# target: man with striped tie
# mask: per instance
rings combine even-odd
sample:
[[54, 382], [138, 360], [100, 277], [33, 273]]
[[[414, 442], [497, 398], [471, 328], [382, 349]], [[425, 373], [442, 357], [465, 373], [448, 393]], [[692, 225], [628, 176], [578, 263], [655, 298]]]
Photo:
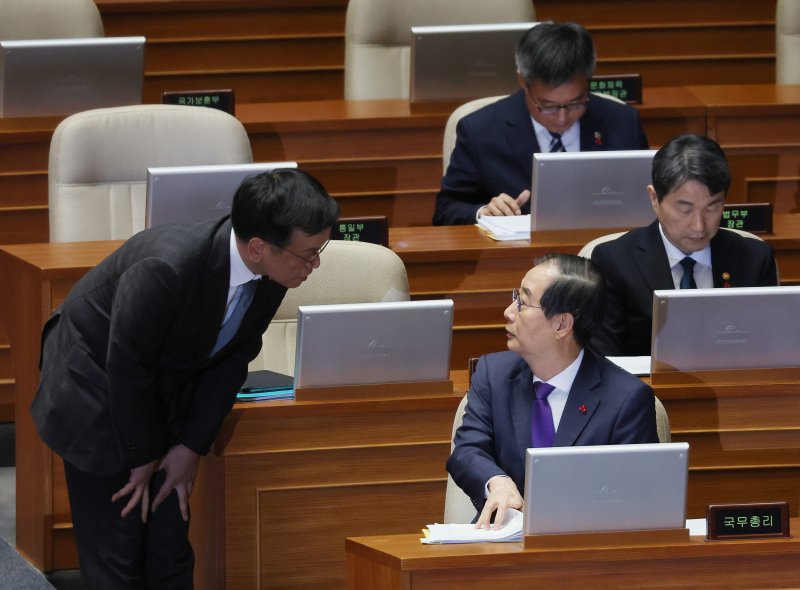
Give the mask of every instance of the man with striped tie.
[[605, 299], [604, 285], [600, 273], [588, 259], [566, 254], [551, 254], [539, 259], [512, 294], [512, 301], [505, 312], [508, 351], [481, 356], [471, 381], [463, 423], [456, 432], [454, 449], [447, 463], [447, 468], [454, 480], [470, 497], [479, 515], [476, 525], [488, 527], [493, 513], [497, 513], [495, 521], [502, 524], [507, 508], [521, 508], [526, 448], [532, 447], [648, 443], [658, 442], [653, 391], [649, 386], [604, 358], [596, 356], [585, 348], [603, 318]]
[[136, 234], [78, 281], [44, 327], [40, 386], [30, 409], [40, 436], [63, 459], [82, 577], [87, 588], [192, 588], [194, 555], [188, 539], [189, 502], [200, 456], [208, 452], [246, 376], [248, 364], [259, 352], [264, 332], [289, 288], [299, 286], [320, 263], [319, 257], [338, 215], [338, 205], [315, 179], [296, 169], [279, 169], [246, 179], [234, 195], [230, 216], [204, 223], [160, 226]]
[[529, 205], [533, 153], [545, 151], [577, 151], [647, 149], [648, 143], [636, 110], [626, 105], [589, 93], [589, 83], [594, 73], [596, 58], [592, 39], [584, 27], [574, 23], [538, 23], [521, 38], [516, 51], [517, 79], [521, 90], [464, 117], [458, 124], [456, 144], [437, 196], [433, 225], [473, 224], [481, 215], [516, 215], [530, 212]]
[[767, 243], [720, 228], [726, 195], [731, 179], [728, 163], [722, 148], [713, 139], [695, 134], [685, 134], [672, 139], [658, 150], [652, 162], [652, 184], [646, 188], [657, 219], [647, 227], [635, 229], [614, 240], [598, 245], [592, 253], [592, 259], [602, 272], [607, 286], [608, 300], [605, 320], [590, 344], [597, 353], [614, 356], [648, 356], [651, 347], [653, 291], [680, 288], [749, 287], [778, 285], [777, 270], [772, 249]]

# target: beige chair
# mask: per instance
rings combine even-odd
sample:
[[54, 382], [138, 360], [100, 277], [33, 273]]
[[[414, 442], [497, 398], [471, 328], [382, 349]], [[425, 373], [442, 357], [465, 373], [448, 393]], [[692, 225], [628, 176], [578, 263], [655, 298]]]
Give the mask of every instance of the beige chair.
[[51, 242], [125, 239], [144, 228], [145, 215], [144, 211], [146, 172], [149, 166], [252, 163], [252, 154], [248, 136], [242, 124], [232, 116], [215, 109], [169, 105], [136, 105], [86, 111], [68, 117], [58, 125], [51, 140], [49, 166], [49, 213]]
[[465, 116], [499, 100], [506, 97], [504, 94], [499, 96], [487, 97], [473, 100], [458, 107], [452, 112], [447, 121], [444, 133], [443, 146], [443, 173], [446, 173], [456, 141], [456, 127], [459, 121]]
[[593, 251], [596, 246], [602, 243], [616, 239], [628, 232], [617, 232], [615, 233], [607, 234], [594, 239], [589, 242], [582, 247], [578, 254], [579, 256], [590, 259]]
[[778, 0], [776, 7], [776, 84], [795, 84], [800, 83], [800, 0]]
[[96, 37], [104, 37], [104, 28], [98, 8], [92, 0], [0, 0], [0, 40]]
[[[447, 480], [444, 513], [444, 523], [467, 523], [472, 522], [476, 515], [476, 510], [468, 495], [459, 488], [448, 473]], [[672, 442], [668, 416], [662, 403], [656, 396], [655, 401], [656, 420], [659, 443], [665, 443]], [[461, 425], [467, 401], [466, 394], [457, 408], [453, 424], [451, 440], [454, 440], [456, 430]], [[451, 453], [455, 445], [451, 441]]]
[[409, 300], [409, 288], [405, 267], [401, 259], [390, 249], [371, 243], [333, 240], [321, 254], [320, 265], [299, 288], [290, 289], [264, 335], [262, 350], [258, 357], [251, 362], [250, 371], [266, 369], [289, 375], [294, 375], [295, 348], [297, 325], [297, 308], [301, 305], [311, 305]]
[[532, 0], [500, 0], [493, 2], [476, 0], [350, 0], [346, 14], [345, 37], [345, 99], [384, 99], [409, 97], [411, 27], [429, 25], [529, 22], [536, 20]]

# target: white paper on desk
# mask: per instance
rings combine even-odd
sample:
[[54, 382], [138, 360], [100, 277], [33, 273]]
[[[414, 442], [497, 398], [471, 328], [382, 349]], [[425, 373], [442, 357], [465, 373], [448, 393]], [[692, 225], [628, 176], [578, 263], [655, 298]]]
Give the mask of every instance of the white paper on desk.
[[480, 542], [512, 542], [522, 540], [523, 515], [519, 510], [509, 509], [503, 527], [499, 529], [476, 529], [474, 524], [432, 524], [427, 526], [428, 535], [420, 541], [425, 544], [475, 543]]
[[651, 371], [651, 356], [608, 356], [607, 359], [632, 374], [638, 376], [649, 376]]
[[531, 216], [529, 215], [507, 216], [482, 216], [478, 221], [477, 226], [484, 230], [493, 238], [500, 241], [513, 240], [530, 240]]

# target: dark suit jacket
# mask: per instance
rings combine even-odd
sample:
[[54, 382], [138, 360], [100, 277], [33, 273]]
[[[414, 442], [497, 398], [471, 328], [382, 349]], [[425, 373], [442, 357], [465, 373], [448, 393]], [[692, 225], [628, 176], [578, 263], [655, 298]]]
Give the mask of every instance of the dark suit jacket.
[[[592, 259], [604, 275], [607, 288], [607, 302], [604, 324], [594, 337], [591, 346], [597, 353], [604, 355], [649, 355], [651, 346], [653, 291], [675, 288], [657, 221], [646, 227], [633, 230], [614, 240], [599, 245], [593, 250]], [[774, 286], [778, 284], [777, 273], [772, 248], [764, 242], [740, 236], [734, 232], [720, 229], [710, 243], [714, 287], [737, 287]], [[723, 280], [723, 273], [730, 275]]]
[[[531, 368], [515, 353], [508, 351], [482, 356], [472, 378], [464, 420], [455, 437], [455, 447], [447, 463], [447, 468], [454, 480], [471, 498], [478, 511], [483, 508], [485, 483], [495, 475], [509, 475], [520, 492], [524, 493], [525, 450], [531, 446], [531, 409], [534, 398]], [[572, 386], [555, 437], [554, 446], [596, 445], [658, 442], [653, 391], [645, 383], [606, 360], [586, 351], [584, 358]], [[579, 409], [585, 405], [585, 414]]]
[[57, 453], [81, 470], [99, 476], [115, 474], [124, 469], [142, 465], [163, 455], [171, 445], [181, 443], [202, 455], [208, 451], [245, 378], [248, 364], [260, 351], [262, 334], [284, 297], [287, 288], [262, 278], [238, 333], [212, 358], [208, 358], [217, 338], [226, 304], [230, 273], [229, 243], [231, 226], [227, 219], [199, 224], [160, 227], [137, 234], [78, 281], [44, 328], [41, 383], [30, 410], [42, 439]]
[[[448, 169], [441, 183], [441, 189], [437, 196], [433, 225], [474, 224], [477, 210], [502, 192], [514, 197], [524, 190], [531, 188], [532, 154], [540, 151], [530, 114], [525, 103], [524, 92], [521, 90], [462, 118], [456, 128], [457, 139]], [[580, 122], [580, 151], [648, 149], [647, 139], [640, 125], [638, 112], [631, 107], [590, 94], [589, 105]], [[524, 213], [530, 213], [529, 203], [522, 208]]]

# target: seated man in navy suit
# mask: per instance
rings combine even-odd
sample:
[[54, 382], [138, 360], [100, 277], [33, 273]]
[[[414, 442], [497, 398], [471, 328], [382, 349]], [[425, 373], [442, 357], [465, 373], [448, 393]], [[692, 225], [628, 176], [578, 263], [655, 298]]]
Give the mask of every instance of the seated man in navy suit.
[[776, 265], [771, 247], [763, 241], [746, 237], [720, 227], [726, 194], [731, 179], [726, 155], [716, 142], [704, 136], [685, 134], [672, 139], [656, 153], [652, 166], [652, 183], [647, 189], [657, 220], [647, 227], [633, 230], [615, 240], [598, 245], [592, 253], [592, 259], [602, 272], [606, 282], [608, 302], [605, 320], [592, 341], [592, 348], [601, 355], [649, 356], [651, 346], [653, 290], [689, 288], [775, 286], [778, 282]]
[[492, 514], [496, 511], [495, 522], [502, 523], [508, 508], [522, 508], [523, 498], [525, 451], [530, 447], [643, 443], [658, 442], [653, 391], [649, 386], [604, 358], [596, 356], [585, 348], [602, 319], [605, 303], [603, 279], [590, 260], [572, 255], [552, 254], [539, 259], [512, 294], [512, 302], [505, 311], [508, 351], [486, 355], [480, 359], [471, 382], [463, 423], [456, 433], [454, 449], [446, 465], [454, 480], [469, 496], [479, 513], [477, 527], [489, 526]]
[[437, 197], [433, 225], [473, 224], [481, 215], [516, 215], [529, 212], [533, 152], [648, 149], [647, 139], [640, 125], [638, 112], [629, 106], [589, 93], [589, 84], [595, 69], [595, 51], [590, 34], [579, 24], [546, 22], [535, 26], [522, 37], [516, 49], [517, 77], [521, 90], [461, 119], [457, 126], [457, 141]]

